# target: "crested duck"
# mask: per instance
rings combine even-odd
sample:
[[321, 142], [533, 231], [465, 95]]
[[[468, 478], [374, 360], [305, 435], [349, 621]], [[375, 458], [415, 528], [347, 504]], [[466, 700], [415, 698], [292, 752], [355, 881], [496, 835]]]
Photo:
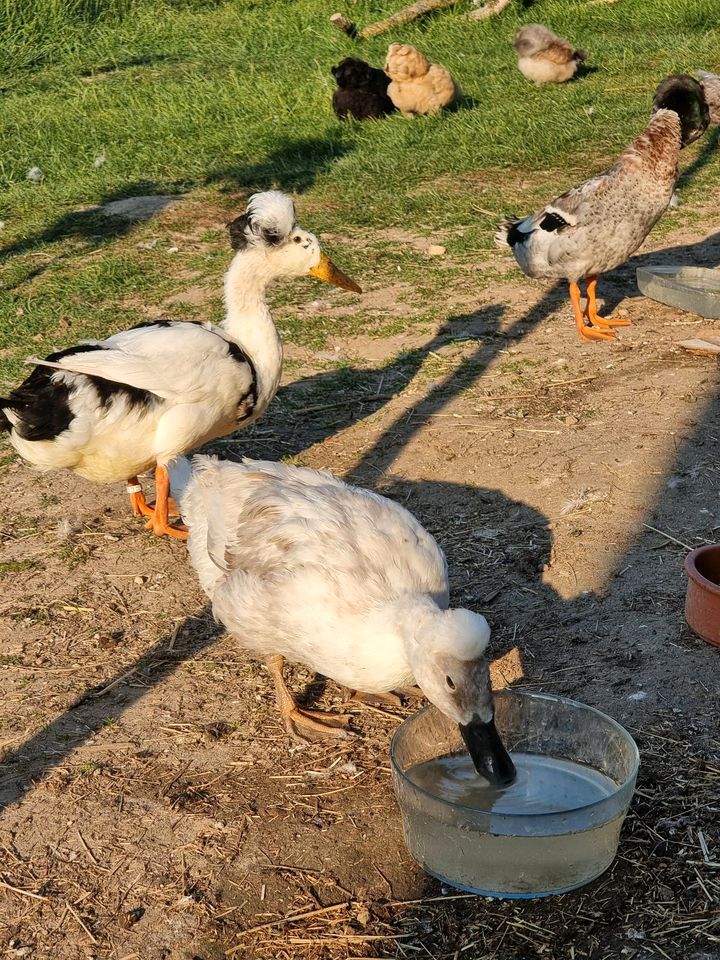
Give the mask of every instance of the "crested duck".
[[566, 82], [574, 76], [580, 63], [586, 59], [585, 52], [576, 48], [568, 41], [558, 36], [542, 24], [527, 24], [518, 31], [512, 44], [518, 56], [518, 67], [526, 78], [537, 85]]
[[[635, 252], [670, 203], [678, 176], [680, 149], [700, 137], [709, 123], [708, 107], [701, 85], [688, 75], [675, 75], [665, 79], [656, 90], [651, 120], [642, 134], [628, 147], [610, 170], [586, 181], [557, 198], [536, 213], [524, 219], [510, 219], [501, 224], [495, 237], [497, 245], [510, 247], [521, 269], [530, 277], [567, 280], [577, 329], [583, 340], [614, 340], [614, 327], [628, 325], [630, 320], [604, 319], [597, 314], [596, 285], [598, 275], [620, 265]], [[587, 281], [587, 305], [581, 309], [580, 280]]]
[[[293, 201], [281, 192], [273, 191], [252, 195], [245, 212], [229, 224], [231, 246], [236, 252], [225, 278], [225, 317], [220, 327], [208, 323], [164, 320], [145, 323], [100, 341], [87, 341], [41, 359], [31, 358], [36, 368], [7, 398], [0, 398], [0, 428], [8, 429], [13, 446], [23, 458], [41, 470], [67, 468], [88, 479], [105, 483], [125, 480], [134, 514], [149, 516], [152, 532], [187, 539], [185, 527], [170, 525], [168, 462], [179, 454], [249, 425], [262, 414], [277, 391], [282, 369], [282, 345], [265, 300], [266, 287], [275, 278], [309, 275], [358, 293], [361, 289], [334, 266], [321, 249], [317, 238], [296, 224]], [[146, 502], [137, 476], [155, 465], [156, 499], [154, 507]]]
[[490, 633], [485, 617], [465, 609], [449, 609], [447, 563], [436, 541], [405, 508], [377, 494], [347, 484], [327, 472], [257, 461], [229, 462], [206, 456], [195, 456], [192, 467], [184, 457], [171, 464], [171, 484], [189, 531], [188, 555], [218, 619], [246, 647], [264, 661], [274, 680], [279, 708], [288, 733], [303, 740], [308, 735], [341, 735], [347, 718], [299, 709], [284, 680], [284, 659], [300, 662], [345, 686], [373, 695], [417, 683], [429, 700], [459, 725], [478, 772], [497, 783], [512, 780], [513, 767], [495, 729], [486, 650]]

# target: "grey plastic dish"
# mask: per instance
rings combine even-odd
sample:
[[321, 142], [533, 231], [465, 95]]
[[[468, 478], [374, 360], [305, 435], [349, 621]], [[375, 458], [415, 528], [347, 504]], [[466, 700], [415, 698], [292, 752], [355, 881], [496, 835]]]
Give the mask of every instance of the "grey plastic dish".
[[464, 806], [425, 790], [412, 779], [412, 768], [437, 758], [465, 751], [458, 727], [431, 705], [410, 717], [397, 730], [391, 743], [391, 763], [395, 792], [402, 816], [405, 840], [411, 855], [427, 873], [461, 890], [502, 898], [532, 898], [566, 893], [595, 879], [610, 866], [616, 855], [620, 831], [633, 794], [639, 763], [638, 749], [629, 733], [611, 718], [589, 706], [553, 695], [505, 690], [495, 694], [495, 723], [509, 752], [541, 755], [575, 762], [605, 775], [615, 786], [611, 793], [593, 803], [549, 813], [500, 813]]
[[661, 265], [637, 268], [637, 281], [640, 291], [646, 296], [657, 301], [712, 319], [720, 318], [720, 271], [700, 267]]

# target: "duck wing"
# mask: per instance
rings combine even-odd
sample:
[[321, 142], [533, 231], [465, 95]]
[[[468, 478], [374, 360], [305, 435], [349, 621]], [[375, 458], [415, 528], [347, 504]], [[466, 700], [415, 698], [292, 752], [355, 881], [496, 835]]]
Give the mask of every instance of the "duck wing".
[[226, 339], [218, 329], [207, 325], [181, 321], [161, 321], [122, 332], [103, 341], [84, 342], [81, 352], [68, 352], [58, 361], [30, 357], [28, 363], [106, 380], [149, 392], [164, 400], [176, 403], [200, 403], [219, 387], [214, 368], [219, 360], [231, 358], [246, 368], [243, 372], [249, 389], [254, 379], [254, 371], [250, 360], [234, 342]]
[[616, 166], [607, 172], [589, 179], [563, 194], [534, 214], [524, 219], [510, 218], [500, 225], [494, 239], [498, 246], [510, 246], [524, 270], [532, 276], [541, 275], [547, 267], [551, 267], [563, 261], [572, 250], [574, 238], [581, 228], [591, 226], [598, 218], [598, 208], [602, 206], [604, 195], [613, 189], [613, 179], [616, 172]]
[[[361, 583], [365, 602], [383, 602], [411, 591], [429, 593], [447, 607], [448, 578], [445, 557], [433, 538], [405, 508], [375, 493], [348, 485], [327, 472], [257, 461], [246, 461], [241, 464], [221, 461], [208, 457], [194, 457], [194, 478], [180, 504], [189, 526], [206, 526], [204, 550], [217, 570], [226, 570], [228, 578], [239, 572], [266, 583], [276, 583], [285, 579], [317, 575], [338, 598], [342, 598], [348, 585]], [[191, 559], [195, 562], [191, 535]]]

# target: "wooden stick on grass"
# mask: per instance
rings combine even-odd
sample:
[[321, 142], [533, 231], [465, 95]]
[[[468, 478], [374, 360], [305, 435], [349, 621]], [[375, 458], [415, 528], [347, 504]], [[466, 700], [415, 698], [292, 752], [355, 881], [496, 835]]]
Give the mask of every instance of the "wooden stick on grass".
[[487, 19], [500, 13], [510, 4], [511, 0], [490, 0], [478, 9], [470, 13], [470, 16], [479, 20]]
[[354, 38], [365, 39], [372, 37], [404, 24], [428, 13], [448, 8], [456, 4], [458, 0], [415, 0], [417, 1], [402, 9], [393, 15], [359, 30], [356, 24], [343, 14], [337, 13], [331, 16], [330, 20], [338, 29]]

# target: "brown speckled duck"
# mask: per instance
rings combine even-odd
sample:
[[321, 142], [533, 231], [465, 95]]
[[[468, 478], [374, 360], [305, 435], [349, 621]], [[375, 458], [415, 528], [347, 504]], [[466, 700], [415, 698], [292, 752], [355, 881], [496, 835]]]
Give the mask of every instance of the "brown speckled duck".
[[701, 84], [708, 106], [710, 114], [710, 122], [714, 124], [720, 124], [720, 76], [707, 72], [698, 70], [696, 72]]
[[[604, 319], [597, 314], [596, 287], [598, 275], [618, 267], [636, 251], [670, 203], [677, 179], [680, 150], [701, 136], [709, 122], [708, 104], [700, 82], [687, 75], [673, 75], [662, 82], [656, 91], [651, 119], [645, 130], [623, 153], [616, 164], [606, 172], [585, 181], [525, 219], [509, 219], [500, 225], [494, 241], [500, 246], [509, 246], [522, 270], [531, 278], [567, 279], [578, 333], [584, 340], [607, 341], [615, 338], [613, 327], [629, 325], [630, 320]], [[579, 283], [584, 279], [587, 285], [587, 304], [582, 309]]]

